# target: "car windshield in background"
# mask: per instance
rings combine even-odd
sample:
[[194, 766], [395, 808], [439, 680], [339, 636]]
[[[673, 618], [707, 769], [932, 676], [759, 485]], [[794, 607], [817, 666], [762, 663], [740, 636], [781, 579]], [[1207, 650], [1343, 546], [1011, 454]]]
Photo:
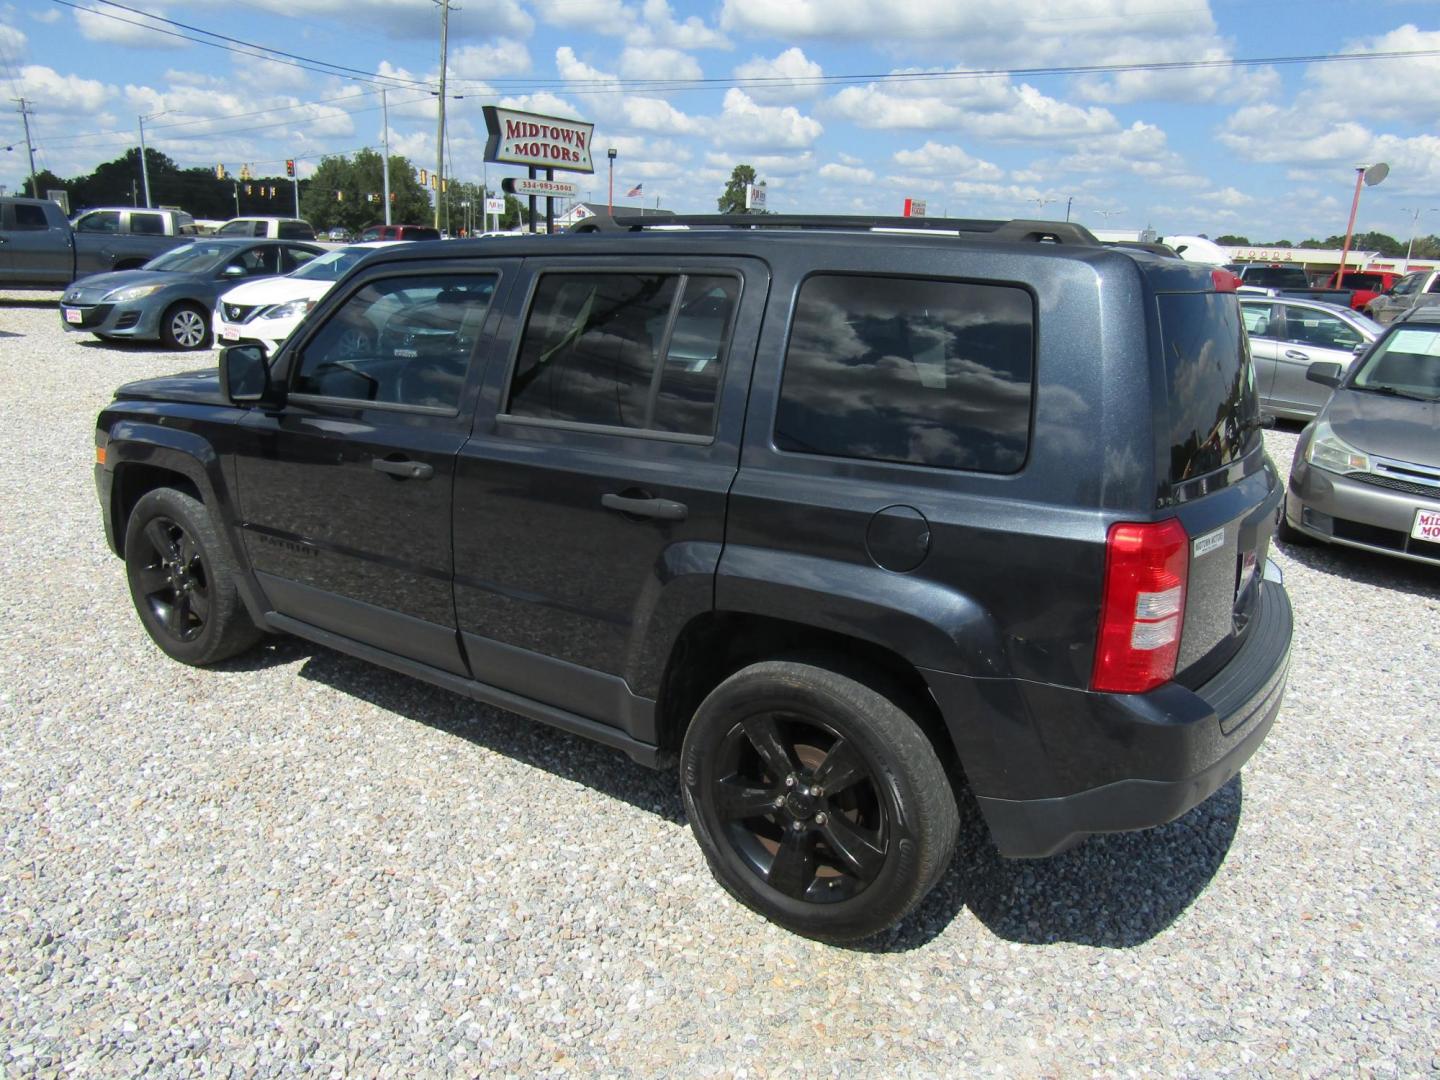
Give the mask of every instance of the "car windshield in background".
[[1355, 389], [1413, 397], [1425, 400], [1440, 400], [1440, 329], [1401, 328], [1392, 333], [1366, 357], [1355, 371], [1351, 384]]
[[145, 270], [202, 273], [216, 269], [226, 261], [239, 253], [239, 249], [231, 245], [199, 242], [195, 242], [175, 248], [153, 259], [144, 266]]
[[310, 280], [337, 281], [373, 249], [365, 248], [348, 248], [326, 253], [312, 260], [288, 276]]

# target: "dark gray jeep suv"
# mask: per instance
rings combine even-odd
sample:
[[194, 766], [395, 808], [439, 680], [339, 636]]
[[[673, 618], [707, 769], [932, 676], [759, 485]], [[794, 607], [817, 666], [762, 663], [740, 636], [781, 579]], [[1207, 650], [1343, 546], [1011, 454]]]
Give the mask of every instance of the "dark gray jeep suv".
[[1099, 832], [1145, 828], [1177, 818], [1234, 776], [1264, 738], [1281, 704], [1291, 637], [1290, 603], [1266, 554], [1284, 489], [1263, 448], [1252, 367], [1230, 275], [1148, 252], [1107, 248], [1082, 228], [1054, 223], [764, 217], [600, 220], [580, 235], [379, 249], [342, 279], [268, 365], [256, 349], [229, 348], [214, 371], [126, 385], [98, 419], [96, 477], [108, 541], [124, 563], [139, 616], [158, 646], [183, 663], [210, 664], [251, 646], [263, 631], [291, 633], [614, 746], [651, 765], [676, 760], [690, 823], [721, 884], [744, 903], [797, 932], [829, 940], [860, 939], [902, 919], [943, 873], [957, 839], [957, 786], [968, 785], [1002, 854], [1045, 857]]

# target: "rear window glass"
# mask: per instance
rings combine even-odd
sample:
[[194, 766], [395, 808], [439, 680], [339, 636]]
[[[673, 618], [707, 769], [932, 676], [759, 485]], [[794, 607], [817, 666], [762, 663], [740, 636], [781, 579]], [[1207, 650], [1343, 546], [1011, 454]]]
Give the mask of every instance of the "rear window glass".
[[1159, 294], [1158, 303], [1169, 397], [1171, 482], [1178, 483], [1213, 472], [1241, 458], [1260, 439], [1258, 399], [1253, 366], [1234, 294], [1195, 293], [1191, 294]]
[[780, 450], [996, 473], [1014, 473], [1022, 467], [1028, 450], [1034, 351], [1033, 303], [1028, 293], [1019, 288], [922, 279], [823, 275], [809, 278], [800, 289], [777, 414], [774, 442]]

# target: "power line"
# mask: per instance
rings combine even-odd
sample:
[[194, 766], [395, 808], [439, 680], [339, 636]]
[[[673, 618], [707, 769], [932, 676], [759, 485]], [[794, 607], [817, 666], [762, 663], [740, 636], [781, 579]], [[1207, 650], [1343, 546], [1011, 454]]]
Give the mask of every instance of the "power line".
[[[221, 41], [213, 41], [127, 18], [66, 0], [51, 0], [56, 4], [92, 15], [144, 29], [151, 32], [242, 55], [333, 77], [347, 78], [377, 86], [427, 87], [431, 84], [422, 81], [362, 72], [324, 61], [301, 58], [304, 62], [286, 58], [293, 55], [263, 46], [241, 41], [196, 28], [193, 32], [221, 38]], [[185, 24], [114, 4], [148, 18], [191, 29]], [[222, 42], [233, 41], [246, 46], [242, 49]], [[101, 3], [112, 3], [112, 0], [97, 0]]]

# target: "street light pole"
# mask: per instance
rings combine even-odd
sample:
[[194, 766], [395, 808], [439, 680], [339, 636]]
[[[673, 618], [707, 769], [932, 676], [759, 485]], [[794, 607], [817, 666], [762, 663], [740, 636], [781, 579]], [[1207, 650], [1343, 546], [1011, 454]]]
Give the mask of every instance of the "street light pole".
[[384, 210], [384, 223], [388, 225], [392, 224], [391, 214], [390, 185], [390, 149], [388, 115], [388, 99], [386, 89], [382, 88], [381, 92], [382, 100], [382, 114], [384, 129], [383, 139], [384, 149], [384, 156], [382, 164], [382, 195]]
[[613, 217], [613, 210], [614, 186], [613, 182], [614, 164], [618, 152], [616, 148], [612, 147], [607, 150], [607, 155], [609, 162], [609, 189], [607, 205], [607, 211], [609, 216]]
[[441, 223], [441, 200], [445, 190], [444, 175], [446, 75], [448, 57], [448, 16], [453, 7], [448, 0], [437, 0], [442, 12], [441, 29], [441, 49], [438, 100], [437, 161], [435, 172], [435, 200], [434, 227], [439, 230]]
[[1356, 167], [1357, 176], [1350, 214], [1339, 266], [1335, 280], [1338, 285], [1342, 285], [1346, 264], [1354, 229], [1362, 185], [1373, 186], [1384, 180], [1389, 173], [1389, 166], [1383, 162], [1367, 166], [1362, 165]]
[[1412, 216], [1412, 227], [1407, 249], [1404, 267], [1401, 274], [1409, 273], [1409, 264], [1411, 260], [1416, 233], [1418, 229], [1418, 221], [1421, 215], [1426, 212], [1436, 212], [1438, 208], [1430, 208], [1409, 210], [1402, 207], [1402, 212], [1409, 212]]

